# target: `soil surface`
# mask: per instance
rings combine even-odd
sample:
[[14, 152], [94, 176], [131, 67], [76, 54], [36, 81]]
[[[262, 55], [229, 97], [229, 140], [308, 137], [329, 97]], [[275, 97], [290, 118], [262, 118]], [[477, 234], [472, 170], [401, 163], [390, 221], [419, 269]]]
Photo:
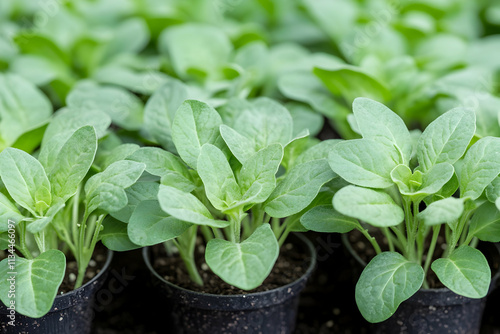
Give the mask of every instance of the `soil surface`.
[[182, 260], [179, 256], [166, 256], [165, 249], [160, 245], [153, 247], [152, 250], [154, 261], [153, 267], [164, 279], [178, 286], [194, 291], [205, 293], [227, 295], [245, 294], [265, 291], [286, 285], [295, 281], [301, 277], [306, 271], [310, 262], [307, 254], [299, 249], [293, 243], [286, 243], [282, 247], [277, 261], [270, 274], [261, 286], [253, 290], [245, 291], [234, 287], [224, 282], [210, 270], [204, 259], [204, 246], [198, 246], [195, 258], [200, 275], [203, 279], [204, 285], [200, 286], [192, 282]]

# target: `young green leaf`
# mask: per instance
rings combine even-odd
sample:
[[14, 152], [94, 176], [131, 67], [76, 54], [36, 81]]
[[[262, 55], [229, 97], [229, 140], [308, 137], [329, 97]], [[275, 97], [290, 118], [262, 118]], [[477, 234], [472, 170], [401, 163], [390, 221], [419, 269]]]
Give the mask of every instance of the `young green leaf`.
[[[16, 291], [16, 310], [20, 313], [29, 317], [35, 318], [39, 318], [46, 314], [51, 308], [55, 298], [58, 289], [64, 277], [66, 265], [66, 259], [63, 253], [58, 250], [50, 250], [41, 254], [34, 259], [30, 260], [19, 257], [16, 258], [16, 273], [15, 277]], [[0, 276], [5, 279], [0, 280], [0, 298], [5, 305], [10, 305], [10, 298], [8, 298], [10, 283], [6, 278], [13, 276], [8, 274], [11, 270], [9, 269], [7, 259], [4, 259], [0, 264]]]
[[205, 144], [212, 144], [220, 148], [223, 148], [224, 143], [220, 135], [219, 128], [222, 123], [221, 117], [216, 110], [203, 102], [192, 100], [186, 100], [176, 112], [172, 126], [172, 137], [176, 148], [181, 158], [192, 168], [197, 169], [197, 163], [201, 148]]
[[274, 143], [279, 143], [284, 147], [292, 140], [293, 120], [288, 110], [279, 103], [271, 99], [262, 97], [249, 102], [244, 103], [245, 108], [241, 112], [236, 119], [234, 126], [235, 131], [249, 139], [253, 142], [253, 153]]
[[112, 149], [106, 152], [101, 155], [98, 153], [96, 160], [96, 164], [100, 166], [103, 170], [110, 166], [113, 163], [118, 161], [127, 159], [127, 158], [140, 149], [140, 145], [129, 143], [121, 144], [112, 148]]
[[238, 176], [238, 184], [240, 185], [244, 200], [248, 198], [253, 198], [253, 203], [260, 203], [266, 200], [276, 187], [276, 174], [280, 165], [283, 155], [283, 149], [280, 144], [272, 144], [269, 147], [262, 149], [246, 160], [242, 167]]
[[330, 233], [346, 233], [357, 228], [361, 228], [359, 222], [355, 219], [344, 215], [335, 210], [331, 205], [322, 205], [314, 207], [303, 215], [300, 220], [301, 224], [307, 229], [317, 232]]
[[192, 224], [179, 220], [171, 216], [162, 210], [157, 200], [148, 200], [140, 203], [136, 208], [130, 219], [128, 226], [128, 234], [131, 241], [135, 244], [143, 246], [149, 246], [161, 243], [168, 240], [174, 239], [184, 233]]
[[35, 234], [45, 229], [46, 226], [50, 224], [53, 220], [56, 214], [63, 208], [64, 208], [65, 204], [62, 200], [58, 198], [51, 205], [44, 217], [38, 218], [33, 221], [27, 225], [27, 230], [31, 233]]
[[353, 111], [359, 131], [364, 138], [373, 140], [383, 144], [389, 148], [389, 150], [397, 149], [401, 157], [401, 161], [405, 164], [409, 163], [412, 151], [412, 142], [410, 134], [403, 120], [398, 115], [381, 103], [365, 98], [356, 98], [353, 103]]
[[24, 151], [12, 148], [8, 148], [0, 153], [0, 175], [2, 180], [13, 199], [20, 205], [31, 212], [35, 215], [42, 215], [49, 207], [52, 201], [51, 190], [51, 186], [44, 169], [39, 161]]
[[500, 173], [500, 138], [492, 137], [484, 137], [474, 144], [468, 151], [465, 156], [461, 170], [460, 177], [460, 198], [470, 197], [473, 200], [477, 199], [482, 194], [484, 190]]
[[151, 174], [162, 177], [162, 183], [166, 185], [170, 185], [187, 192], [190, 192], [196, 188], [196, 186], [187, 166], [185, 164], [180, 158], [169, 152], [156, 147], [143, 147], [132, 154], [128, 159], [134, 161], [146, 163], [146, 171]]
[[469, 234], [474, 236], [478, 238], [483, 241], [496, 242], [500, 242], [500, 213], [499, 209], [494, 205], [496, 204], [486, 202], [477, 209], [474, 214], [471, 220], [469, 228]]
[[45, 132], [42, 142], [40, 154], [38, 158], [40, 162], [47, 170], [51, 170], [61, 149], [75, 131], [84, 126], [90, 125], [94, 127], [98, 138], [103, 137], [111, 123], [110, 117], [103, 112], [90, 110], [83, 112], [81, 110], [65, 108], [57, 112], [55, 116], [49, 124]]
[[481, 298], [486, 296], [490, 285], [491, 277], [491, 272], [487, 261], [483, 254], [478, 250], [468, 246], [463, 245], [452, 252], [448, 258], [441, 258], [434, 261], [431, 266], [432, 270], [435, 272], [439, 279], [447, 288], [460, 295], [471, 298]]
[[228, 283], [244, 290], [251, 290], [261, 285], [272, 269], [279, 255], [279, 246], [275, 236], [269, 224], [263, 224], [255, 230], [253, 234], [247, 239], [241, 243], [234, 243], [221, 239], [213, 239], [208, 242], [205, 255], [206, 261], [211, 270], [223, 280]]
[[159, 51], [165, 54], [169, 54], [174, 68], [177, 74], [182, 78], [187, 79], [192, 75], [202, 78], [216, 76], [222, 67], [228, 60], [232, 49], [232, 45], [229, 39], [221, 29], [212, 26], [193, 23], [171, 26], [163, 32], [158, 39]]
[[122, 209], [118, 211], [109, 213], [110, 215], [121, 222], [128, 223], [132, 214], [137, 206], [142, 202], [148, 200], [156, 200], [158, 196], [159, 189], [159, 185], [157, 182], [143, 181], [140, 180], [134, 184], [126, 189], [125, 191], [128, 201], [127, 205]]
[[401, 223], [404, 218], [404, 213], [400, 206], [396, 204], [390, 195], [382, 191], [370, 189], [350, 185], [343, 188], [336, 193], [333, 198], [333, 207], [339, 212], [347, 216], [359, 219], [377, 227], [384, 227], [395, 226]]
[[475, 114], [472, 110], [459, 108], [455, 108], [442, 115], [432, 122], [424, 131], [420, 137], [417, 146], [417, 155], [420, 166], [423, 172], [427, 171], [437, 164], [444, 162], [452, 164], [462, 157], [474, 135], [475, 129]]
[[250, 139], [242, 135], [235, 130], [226, 125], [222, 124], [220, 127], [220, 133], [231, 152], [238, 160], [242, 164], [248, 159], [255, 153], [255, 147], [254, 142]]
[[104, 220], [102, 225], [103, 229], [99, 234], [99, 238], [106, 247], [111, 250], [120, 252], [132, 250], [137, 249], [142, 247], [137, 245], [130, 241], [127, 230], [128, 224], [119, 221], [110, 216], [106, 216]]
[[425, 224], [429, 226], [436, 225], [444, 223], [451, 224], [460, 218], [464, 210], [464, 200], [452, 197], [450, 197], [432, 203], [425, 209], [418, 214], [418, 218], [423, 220]]
[[78, 109], [83, 113], [89, 110], [99, 110], [108, 114], [114, 123], [122, 128], [133, 131], [141, 128], [143, 117], [143, 103], [139, 98], [127, 90], [116, 86], [105, 86], [96, 84], [92, 82], [82, 82], [74, 87], [67, 97], [66, 101], [69, 108]]
[[[148, 44], [150, 37], [149, 29], [145, 21], [139, 18], [130, 18], [120, 23], [119, 25], [115, 26], [113, 37], [105, 44], [102, 57], [102, 62], [112, 61], [113, 58], [121, 54], [136, 54], [144, 48]], [[134, 35], [133, 39], [129, 38]]]
[[486, 188], [486, 195], [488, 200], [493, 203], [499, 198], [500, 198], [500, 177], [496, 177]]
[[10, 239], [8, 234], [3, 232], [0, 232], [0, 250], [6, 250], [10, 244]]
[[333, 171], [347, 181], [356, 185], [373, 188], [386, 188], [393, 185], [390, 173], [396, 166], [402, 162], [398, 152], [395, 148], [391, 150], [381, 143], [368, 139], [357, 139], [338, 143], [332, 150], [329, 156], [328, 160]]
[[409, 261], [400, 254], [393, 252], [383, 252], [373, 258], [363, 271], [356, 286], [355, 295], [357, 305], [364, 318], [371, 323], [376, 323], [384, 321], [393, 315], [401, 303], [415, 294], [420, 288], [424, 280], [424, 272], [421, 266], [416, 263]]
[[76, 131], [68, 140], [61, 149], [53, 165], [53, 167], [48, 173], [48, 177], [51, 185], [52, 195], [60, 199], [64, 202], [76, 193], [77, 189], [89, 170], [94, 160], [97, 149], [97, 137], [94, 128], [90, 126], [85, 126]]
[[106, 170], [91, 177], [85, 185], [85, 190], [87, 201], [87, 209], [89, 214], [98, 208], [108, 212], [114, 212], [120, 210], [127, 205], [128, 200], [124, 189], [128, 188], [136, 182], [142, 174], [146, 167], [146, 164], [124, 160], [116, 162], [109, 166]]
[[329, 139], [327, 140], [323, 140], [309, 148], [303, 152], [294, 160], [293, 165], [298, 165], [307, 162], [315, 160], [324, 159], [328, 159], [330, 151], [339, 143], [343, 141], [339, 139]]
[[49, 99], [34, 85], [22, 77], [12, 74], [0, 74], [0, 130], [1, 138], [5, 141], [8, 146], [12, 145], [23, 133], [36, 128], [47, 122], [52, 113], [52, 107]]
[[424, 198], [429, 195], [439, 192], [444, 186], [454, 175], [454, 167], [448, 163], [441, 163], [434, 166], [428, 171], [425, 173], [421, 173], [418, 169], [412, 174], [410, 169], [405, 165], [399, 165], [395, 167], [393, 171], [391, 171], [391, 179], [397, 184], [401, 194], [412, 197], [415, 201]]
[[199, 175], [202, 179], [207, 197], [216, 209], [223, 211], [230, 207], [234, 203], [242, 198], [241, 190], [237, 182], [227, 159], [223, 152], [215, 146], [210, 144], [206, 144], [202, 146], [198, 160], [197, 167]]
[[335, 175], [328, 166], [328, 162], [324, 159], [320, 159], [294, 166], [279, 183], [264, 204], [264, 208], [267, 213], [273, 217], [281, 218], [290, 216], [301, 211], [311, 203], [325, 183], [333, 179]]
[[9, 220], [13, 221], [17, 224], [19, 222], [24, 218], [21, 214], [17, 208], [4, 194], [0, 193], [0, 232], [4, 232], [8, 230]]
[[187, 98], [188, 94], [186, 86], [180, 81], [172, 79], [159, 88], [149, 99], [146, 104], [144, 112], [144, 125], [147, 132], [164, 148], [172, 152], [176, 152], [176, 150], [172, 138], [172, 125], [176, 111]]
[[208, 209], [194, 195], [172, 187], [161, 185], [158, 196], [159, 202], [162, 209], [163, 210], [172, 216], [180, 220], [199, 225], [207, 225], [212, 227], [221, 228], [225, 227], [229, 225], [228, 221], [215, 220]]
[[362, 96], [370, 98], [377, 101], [386, 101], [390, 99], [391, 94], [387, 87], [384, 84], [374, 77], [366, 72], [356, 67], [348, 65], [340, 65], [333, 69], [324, 69], [316, 67], [313, 71], [323, 82], [328, 89], [335, 95], [340, 96], [344, 96], [349, 103], [353, 101], [356, 98]]

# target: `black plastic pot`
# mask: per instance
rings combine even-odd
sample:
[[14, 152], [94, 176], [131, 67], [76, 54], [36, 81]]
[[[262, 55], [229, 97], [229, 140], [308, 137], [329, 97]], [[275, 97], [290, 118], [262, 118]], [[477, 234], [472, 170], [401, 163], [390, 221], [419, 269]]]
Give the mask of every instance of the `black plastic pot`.
[[163, 314], [170, 319], [165, 319], [165, 324], [160, 331], [178, 334], [196, 334], [205, 333], [210, 334], [214, 333], [221, 334], [237, 333], [268, 334], [285, 334], [292, 333], [295, 327], [296, 318], [299, 296], [312, 272], [316, 262], [316, 255], [312, 243], [303, 236], [299, 235], [292, 236], [303, 250], [310, 254], [310, 264], [305, 274], [296, 281], [280, 288], [258, 293], [251, 293], [243, 295], [217, 295], [196, 292], [179, 287], [167, 281], [154, 270], [150, 261], [149, 248], [143, 248], [143, 257], [149, 269], [155, 277], [156, 282], [166, 297], [167, 302]]
[[[392, 317], [383, 322], [372, 325], [372, 332], [379, 334], [412, 334], [429, 333], [444, 334], [450, 333], [457, 334], [479, 334], [486, 297], [479, 299], [472, 299], [457, 294], [447, 288], [439, 289], [421, 289], [414, 295], [400, 305]], [[483, 251], [489, 260], [491, 266], [498, 270], [492, 279], [488, 294], [492, 292], [500, 278], [500, 272], [498, 268], [500, 261], [500, 248], [496, 245], [487, 243]], [[352, 248], [347, 238], [343, 236], [343, 242], [361, 267], [367, 265]]]
[[40, 318], [32, 318], [16, 313], [15, 318], [15, 326], [8, 325], [6, 320], [9, 312], [3, 303], [0, 302], [0, 310], [1, 322], [0, 333], [13, 334], [23, 333], [36, 334], [86, 334], [90, 333], [94, 316], [94, 311], [92, 307], [95, 295], [105, 282], [113, 255], [113, 251], [108, 251], [106, 262], [100, 272], [91, 280], [81, 287], [75, 290], [65, 294], [57, 296], [51, 309], [46, 315]]

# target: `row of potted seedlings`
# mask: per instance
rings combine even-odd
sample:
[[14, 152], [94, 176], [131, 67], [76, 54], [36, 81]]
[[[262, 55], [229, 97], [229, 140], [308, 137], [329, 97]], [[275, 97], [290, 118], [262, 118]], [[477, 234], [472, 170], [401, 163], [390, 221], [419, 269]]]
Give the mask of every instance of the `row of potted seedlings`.
[[[111, 119], [102, 112], [83, 113], [70, 107], [59, 110], [47, 125], [39, 150], [32, 154], [9, 146], [0, 153], [1, 200], [1, 248], [5, 257], [0, 264], [0, 289], [3, 332], [90, 332], [91, 322], [84, 311], [89, 310], [93, 295], [103, 282], [113, 251], [125, 251], [143, 247], [144, 261], [170, 302], [169, 316], [180, 333], [235, 333], [244, 328], [249, 332], [290, 333], [294, 330], [297, 298], [314, 266], [315, 256], [311, 243], [299, 235], [289, 239], [290, 233], [310, 230], [329, 233], [345, 233], [356, 230], [365, 236], [377, 255], [370, 260], [345, 243], [364, 268], [356, 287], [356, 301], [363, 317], [371, 323], [378, 323], [377, 332], [419, 331], [408, 318], [425, 317], [429, 331], [477, 333], [485, 298], [498, 277], [498, 254], [488, 248], [478, 250], [479, 241], [500, 242], [498, 223], [500, 212], [500, 140], [496, 137], [475, 138], [475, 112], [460, 107], [442, 114], [417, 136], [409, 132], [402, 119], [382, 104], [362, 97], [353, 101], [353, 129], [362, 139], [317, 141], [309, 136], [307, 128], [298, 129], [287, 109], [272, 99], [234, 100], [218, 110], [201, 101], [169, 98], [184, 89], [180, 82], [170, 81], [150, 99], [157, 121], [164, 126], [162, 147], [124, 143], [110, 131]], [[266, 282], [281, 261], [291, 261], [287, 253], [307, 254], [292, 268], [285, 269]], [[160, 266], [181, 263], [187, 276], [180, 279]], [[99, 241], [109, 249], [106, 260], [96, 264]], [[66, 261], [75, 261], [72, 274]], [[158, 98], [169, 102], [158, 108]], [[457, 321], [467, 316], [470, 321]]]
[[[143, 248], [144, 266], [150, 269], [155, 286], [166, 296], [167, 323], [181, 333], [293, 333], [298, 297], [315, 265], [314, 247], [300, 232], [342, 233], [366, 239], [367, 247], [359, 249], [345, 237], [343, 242], [362, 270], [354, 295], [361, 314], [380, 333], [396, 332], [478, 333], [485, 298], [498, 281], [499, 257], [495, 244], [500, 241], [500, 130], [494, 74], [498, 69], [497, 36], [482, 37], [497, 31], [496, 8], [485, 1], [472, 4], [460, 1], [403, 3], [391, 1], [302, 1], [216, 2], [200, 0], [196, 4], [124, 1], [119, 7], [111, 0], [59, 4], [48, 20], [35, 22], [33, 28], [23, 26], [26, 17], [37, 17], [37, 6], [29, 1], [0, 2], [0, 45], [0, 82], [0, 331], [8, 333], [90, 333], [92, 299], [104, 281], [114, 253]], [[344, 140], [316, 140], [325, 119]], [[448, 110], [459, 104], [474, 107]]]

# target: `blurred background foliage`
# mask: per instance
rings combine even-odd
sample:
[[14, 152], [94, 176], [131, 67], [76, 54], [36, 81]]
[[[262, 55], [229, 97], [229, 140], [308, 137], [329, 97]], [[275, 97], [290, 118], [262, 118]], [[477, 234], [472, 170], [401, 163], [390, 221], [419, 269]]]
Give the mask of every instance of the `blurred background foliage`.
[[[206, 101], [228, 117], [241, 99], [265, 96], [279, 100], [287, 106], [294, 118], [314, 135], [322, 129], [324, 119], [328, 120], [339, 137], [348, 139], [357, 136], [350, 112], [352, 100], [359, 96], [369, 97], [384, 103], [403, 117], [409, 127], [418, 131], [442, 113], [454, 107], [463, 106], [473, 108], [478, 117], [476, 137], [500, 136], [498, 74], [500, 66], [500, 2], [489, 0], [472, 1], [464, 0], [262, 0], [254, 1], [232, 0], [90, 0], [71, 1], [54, 0], [2, 0], [0, 4], [0, 70], [4, 73], [0, 79], [0, 86], [13, 91], [30, 91], [40, 99], [40, 90], [48, 97], [54, 109], [69, 107], [83, 110], [98, 109], [109, 114], [115, 125], [129, 132], [139, 132], [146, 140], [156, 141], [143, 125], [147, 120], [146, 103], [152, 94], [174, 80], [182, 81], [184, 97]], [[42, 116], [24, 123], [15, 135], [2, 135], [4, 146], [14, 145], [24, 134], [41, 128], [53, 109], [42, 102]], [[0, 127], [11, 128], [14, 123], [5, 112], [0, 112]], [[13, 94], [0, 94], [5, 100]], [[28, 95], [20, 92], [21, 100]]]

